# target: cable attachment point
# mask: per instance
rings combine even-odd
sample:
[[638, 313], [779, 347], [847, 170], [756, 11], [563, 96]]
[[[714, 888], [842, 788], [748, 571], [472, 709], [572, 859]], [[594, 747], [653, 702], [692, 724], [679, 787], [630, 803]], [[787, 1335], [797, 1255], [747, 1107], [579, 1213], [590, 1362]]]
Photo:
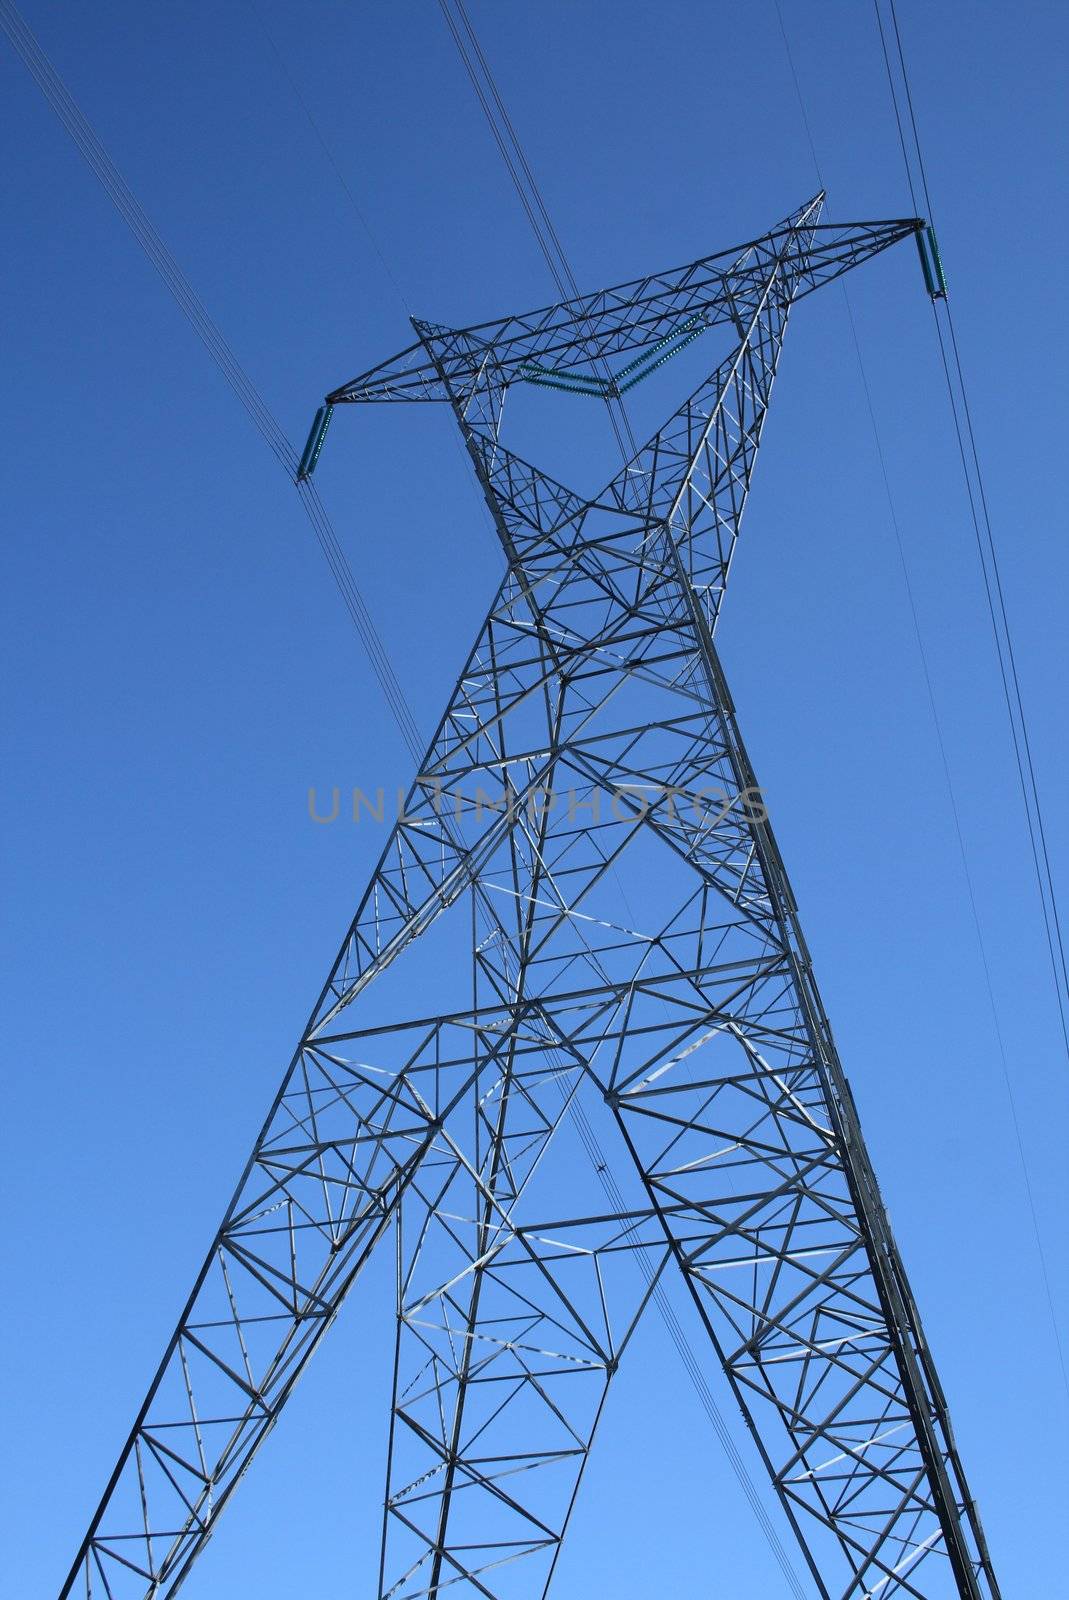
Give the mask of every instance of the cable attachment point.
[[315, 470], [334, 409], [332, 405], [325, 405], [318, 408], [307, 439], [296, 477], [298, 483], [309, 478]]
[[947, 298], [947, 284], [934, 229], [930, 226], [922, 223], [917, 226], [915, 236], [927, 292], [933, 300]]

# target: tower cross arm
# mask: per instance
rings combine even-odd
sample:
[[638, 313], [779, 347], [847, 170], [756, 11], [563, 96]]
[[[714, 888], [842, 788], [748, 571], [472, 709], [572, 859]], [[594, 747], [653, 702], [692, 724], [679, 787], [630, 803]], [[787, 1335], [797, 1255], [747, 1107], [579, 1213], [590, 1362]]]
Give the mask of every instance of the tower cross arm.
[[469, 392], [491, 368], [497, 383], [559, 381], [566, 387], [581, 383], [592, 364], [666, 345], [724, 323], [740, 329], [775, 260], [797, 275], [796, 299], [808, 294], [924, 228], [920, 218], [815, 225], [811, 219], [820, 197], [755, 241], [684, 265], [526, 313], [457, 329], [419, 323], [421, 334], [432, 333], [439, 362], [429, 360], [423, 339], [329, 393], [327, 404], [397, 401], [450, 401], [451, 393]]

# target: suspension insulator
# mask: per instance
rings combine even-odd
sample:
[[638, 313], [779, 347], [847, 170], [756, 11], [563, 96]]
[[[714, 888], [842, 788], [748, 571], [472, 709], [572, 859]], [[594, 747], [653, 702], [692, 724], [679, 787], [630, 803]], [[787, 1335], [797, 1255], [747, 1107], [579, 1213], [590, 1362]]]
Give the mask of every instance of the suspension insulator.
[[920, 224], [914, 235], [923, 272], [926, 289], [931, 299], [946, 299], [947, 285], [934, 230], [930, 225]]
[[314, 471], [320, 455], [325, 437], [334, 409], [332, 405], [318, 407], [301, 459], [297, 474], [297, 482], [308, 479]]
[[934, 299], [938, 292], [937, 286], [925, 241], [925, 234], [922, 228], [918, 228], [914, 235], [920, 260], [926, 288], [928, 295]]
[[927, 239], [938, 284], [940, 297], [945, 298], [947, 293], [947, 283], [940, 255], [935, 232], [930, 224], [927, 229]]

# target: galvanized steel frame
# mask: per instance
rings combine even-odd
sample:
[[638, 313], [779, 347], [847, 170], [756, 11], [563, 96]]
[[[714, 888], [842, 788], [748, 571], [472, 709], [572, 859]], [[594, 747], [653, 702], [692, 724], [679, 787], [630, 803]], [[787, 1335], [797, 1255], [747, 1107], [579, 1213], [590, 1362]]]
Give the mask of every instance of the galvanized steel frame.
[[[920, 228], [918, 220], [822, 226], [820, 195], [766, 235], [735, 250], [570, 302], [458, 331], [417, 321], [413, 347], [328, 395], [328, 404], [437, 401], [453, 408], [507, 556], [507, 571], [308, 1024], [62, 1592], [113, 1599], [175, 1593], [370, 1253], [394, 1237], [398, 1316], [379, 1596], [433, 1596], [450, 1589], [503, 1599], [547, 1592], [609, 1385], [654, 1285], [679, 1271], [823, 1597], [999, 1596], [932, 1363], [814, 980], [795, 905], [712, 643], [789, 313], [796, 300]], [[704, 330], [727, 322], [740, 341], [647, 445], [591, 500], [510, 453], [501, 440], [502, 401], [515, 382], [610, 397]], [[632, 1201], [561, 1213], [548, 1205], [554, 1155], [597, 1116], [635, 1182]], [[418, 1017], [405, 1004], [405, 957], [430, 945], [433, 972], [456, 981], [456, 1004]]]

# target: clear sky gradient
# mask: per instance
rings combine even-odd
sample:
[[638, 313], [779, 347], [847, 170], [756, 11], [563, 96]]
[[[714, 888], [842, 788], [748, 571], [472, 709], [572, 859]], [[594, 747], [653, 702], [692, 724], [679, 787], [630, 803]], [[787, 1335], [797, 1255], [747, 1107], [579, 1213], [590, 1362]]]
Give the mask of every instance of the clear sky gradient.
[[[6, 41], [0, 51], [5, 227], [3, 648], [5, 689], [5, 1459], [3, 1592], [17, 1600], [55, 1595], [382, 840], [370, 826], [311, 824], [307, 788], [397, 786], [413, 769], [292, 490]], [[831, 287], [793, 316], [723, 624], [722, 652], [906, 1263], [911, 1273], [1007, 1600], [1062, 1592], [1068, 1408], [936, 736], [843, 300]], [[300, 445], [319, 395], [408, 342], [406, 309], [456, 325], [554, 299], [552, 286], [433, 0], [149, 5], [23, 0], [26, 18], [277, 416]], [[1068, 884], [1066, 669], [1064, 80], [1069, 26], [1064, 5], [900, 1], [901, 17], [1061, 884]], [[582, 287], [593, 288], [752, 238], [818, 188], [772, 0], [740, 7], [680, 0], [472, 0], [471, 11]], [[934, 684], [1058, 1317], [1068, 1319], [1066, 1134], [1069, 1088], [964, 491], [917, 256], [908, 243], [852, 275], [850, 291]], [[371, 1594], [375, 1576], [391, 1343], [388, 1272], [377, 1262], [351, 1299], [188, 1583], [189, 1600]], [[558, 1574], [558, 1595], [773, 1597], [783, 1584], [660, 1325], [649, 1322], [621, 1373]], [[443, 411], [339, 413], [317, 479], [421, 726], [432, 725], [484, 611], [501, 559]], [[910, 214], [872, 7], [852, 0], [783, 1], [833, 220]], [[378, 244], [379, 257], [317, 142], [262, 27], [266, 25], [318, 119]], [[665, 375], [665, 411], [683, 395]]]

